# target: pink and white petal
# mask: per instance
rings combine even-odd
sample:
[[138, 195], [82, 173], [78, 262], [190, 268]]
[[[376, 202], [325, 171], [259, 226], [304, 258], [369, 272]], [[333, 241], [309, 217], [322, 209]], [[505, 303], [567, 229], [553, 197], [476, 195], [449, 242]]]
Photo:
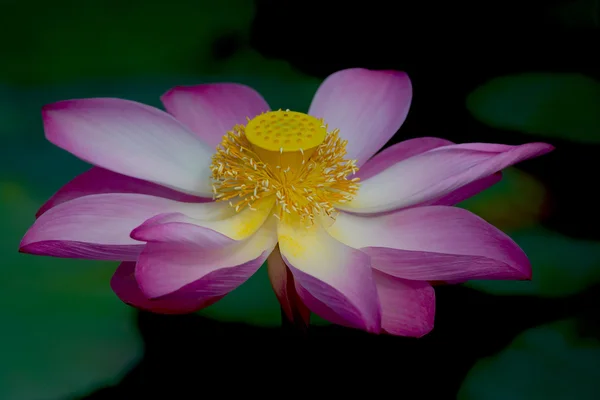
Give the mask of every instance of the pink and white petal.
[[433, 205], [446, 205], [450, 206], [455, 205], [477, 194], [499, 182], [502, 178], [502, 172], [499, 172], [472, 182], [455, 190], [444, 196], [438, 199], [433, 200], [429, 202], [418, 204], [418, 206]]
[[268, 275], [273, 289], [281, 305], [283, 311], [288, 320], [301, 329], [306, 329], [310, 321], [310, 312], [299, 296], [295, 288], [295, 282], [291, 272], [283, 260], [278, 247], [277, 246], [267, 259]]
[[373, 267], [396, 277], [413, 280], [461, 282], [472, 279], [531, 279], [531, 267], [526, 255], [511, 238], [479, 217], [464, 209], [444, 206], [429, 206], [408, 209], [377, 217], [360, 216], [341, 213], [329, 230], [331, 235], [345, 244], [360, 249], [371, 256]]
[[[193, 291], [198, 297], [207, 299], [219, 296], [223, 296], [243, 283], [262, 265], [278, 242], [273, 221], [267, 221], [256, 233], [245, 240], [239, 241], [217, 247], [208, 247], [201, 243], [177, 241], [163, 241], [149, 242], [140, 255], [136, 267], [135, 276], [141, 291], [146, 297], [151, 299], [160, 298], [180, 290]], [[209, 231], [208, 228], [189, 224], [188, 230]], [[211, 236], [210, 232], [193, 234], [197, 236]]]
[[110, 283], [113, 290], [118, 297], [125, 303], [136, 308], [143, 310], [161, 314], [185, 314], [194, 312], [209, 306], [224, 297], [220, 296], [210, 298], [206, 298], [199, 296], [192, 290], [180, 290], [165, 296], [159, 299], [150, 299], [144, 296], [139, 287], [135, 278], [135, 262], [123, 262], [119, 266], [113, 276]]
[[79, 175], [65, 185], [48, 200], [39, 210], [35, 216], [38, 217], [49, 209], [57, 205], [73, 199], [94, 194], [109, 193], [136, 193], [143, 194], [170, 199], [183, 202], [207, 202], [213, 200], [211, 199], [190, 195], [170, 189], [160, 185], [117, 173], [98, 167], [93, 167], [89, 170]]
[[393, 335], [413, 337], [422, 337], [433, 329], [435, 313], [435, 292], [432, 286], [427, 282], [405, 280], [374, 270], [373, 274], [382, 308], [382, 330]]
[[[221, 202], [211, 203], [189, 207], [188, 214], [182, 213], [169, 213], [161, 214], [147, 220], [131, 232], [131, 238], [142, 241], [153, 241], [191, 243], [204, 243], [203, 237], [208, 240], [204, 235], [213, 232], [207, 246], [216, 245], [223, 240], [241, 241], [254, 234], [265, 222], [269, 216], [275, 202], [274, 198], [267, 198], [260, 201], [254, 202], [253, 209], [247, 208], [237, 212], [226, 203]], [[202, 231], [193, 231], [198, 226], [206, 229]]]
[[209, 249], [217, 247], [221, 247], [235, 243], [235, 240], [221, 233], [206, 227], [207, 221], [190, 218], [180, 213], [164, 213], [151, 218], [146, 221], [141, 225], [133, 230], [130, 235], [133, 239], [144, 242], [157, 242], [187, 244], [200, 248]]
[[183, 203], [163, 198], [140, 194], [99, 194], [81, 197], [62, 203], [48, 210], [37, 219], [25, 235], [20, 245], [20, 252], [68, 258], [80, 258], [125, 261], [135, 261], [144, 244], [130, 237], [131, 232], [145, 221], [157, 215], [165, 213], [181, 213], [198, 218], [208, 215], [226, 215], [229, 211], [225, 204], [205, 203]]
[[351, 202], [336, 206], [340, 209], [357, 213], [379, 213], [412, 206], [441, 198], [466, 185], [494, 174], [516, 163], [545, 154], [554, 149], [551, 145], [544, 143], [530, 143], [519, 146], [469, 144], [439, 147], [406, 159], [361, 182], [361, 189]]
[[94, 165], [122, 174], [152, 182], [191, 194], [208, 197], [212, 195], [209, 178], [211, 157], [213, 150], [198, 139], [195, 135], [168, 113], [146, 105], [126, 100], [110, 98], [94, 98], [62, 101], [45, 106], [42, 111], [44, 126], [47, 139], [59, 147]]
[[[293, 274], [299, 295], [312, 312], [335, 323], [343, 319], [343, 325], [378, 333], [381, 327], [381, 312], [376, 289], [372, 276], [369, 257], [361, 251], [351, 248], [339, 242], [329, 235], [319, 222], [310, 227], [306, 227], [302, 224], [291, 224], [284, 221], [278, 224], [279, 247], [283, 258]], [[312, 297], [324, 305], [325, 309], [312, 301]], [[334, 320], [328, 315], [332, 312], [340, 317]], [[312, 296], [304, 296], [306, 291]]]
[[262, 96], [253, 89], [245, 85], [230, 83], [219, 83], [215, 84], [205, 84], [194, 86], [179, 86], [170, 90], [161, 97], [163, 103], [167, 111], [188, 127], [210, 147], [215, 149], [220, 144], [225, 134], [238, 124], [247, 124], [246, 118], [252, 118], [264, 112], [269, 111], [269, 106]]
[[366, 180], [399, 162], [408, 158], [435, 148], [455, 144], [445, 139], [433, 137], [422, 137], [418, 138], [409, 139], [393, 145], [380, 152], [367, 161], [359, 170], [355, 175], [362, 180]]
[[357, 165], [361, 166], [381, 148], [397, 131], [406, 119], [412, 98], [412, 88], [410, 80], [406, 73], [398, 71], [377, 71], [358, 68], [337, 71], [326, 78], [317, 91], [312, 101], [309, 111], [310, 115], [324, 119], [326, 124], [332, 129], [339, 129], [341, 138], [348, 140], [347, 149], [347, 158], [358, 160]]

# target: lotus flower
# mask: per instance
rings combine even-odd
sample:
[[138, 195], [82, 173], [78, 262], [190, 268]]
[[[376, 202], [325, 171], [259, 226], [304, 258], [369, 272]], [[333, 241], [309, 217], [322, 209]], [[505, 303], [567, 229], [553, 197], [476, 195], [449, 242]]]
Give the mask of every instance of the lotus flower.
[[173, 88], [161, 98], [167, 112], [127, 100], [108, 98], [67, 100], [45, 106], [42, 112], [46, 138], [56, 145], [95, 166], [59, 190], [40, 210], [36, 221], [23, 238], [19, 251], [38, 255], [122, 261], [110, 284], [125, 304], [160, 313], [190, 313], [214, 303], [247, 280], [267, 261], [270, 280], [287, 318], [307, 324], [310, 311], [336, 324], [376, 333], [420, 337], [433, 328], [435, 300], [432, 282], [460, 283], [471, 279], [531, 279], [531, 267], [525, 254], [508, 236], [473, 214], [454, 205], [499, 181], [501, 169], [553, 150], [549, 144], [531, 143], [519, 146], [480, 143], [458, 144], [432, 137], [407, 140], [374, 155], [399, 130], [408, 112], [413, 90], [408, 76], [403, 72], [350, 69], [331, 74], [319, 87], [307, 114], [288, 110], [271, 111], [264, 99], [250, 87], [228, 83]]

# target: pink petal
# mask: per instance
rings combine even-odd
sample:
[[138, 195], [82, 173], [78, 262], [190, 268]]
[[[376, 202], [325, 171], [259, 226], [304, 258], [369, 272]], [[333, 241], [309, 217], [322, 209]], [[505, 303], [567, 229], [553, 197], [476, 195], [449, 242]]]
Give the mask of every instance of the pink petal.
[[[377, 154], [371, 159], [357, 172], [356, 176], [362, 180], [366, 180], [399, 162], [408, 158], [436, 148], [454, 144], [448, 140], [432, 137], [421, 137], [407, 140], [396, 144], [388, 148]], [[473, 196], [478, 193], [488, 188], [501, 180], [501, 172], [492, 175], [470, 183], [438, 199], [432, 199], [413, 206], [434, 205], [454, 205]]]
[[147, 220], [141, 225], [133, 230], [130, 235], [133, 239], [146, 242], [164, 242], [184, 244], [188, 244], [200, 249], [208, 249], [221, 247], [235, 243], [236, 241], [221, 233], [202, 225], [210, 225], [203, 221], [190, 218], [181, 213], [166, 213], [160, 214]]
[[310, 311], [302, 301], [299, 296], [296, 290], [293, 276], [291, 272], [284, 262], [278, 247], [276, 247], [267, 260], [269, 278], [274, 291], [288, 320], [293, 323], [301, 329], [306, 329], [310, 321]]
[[130, 232], [149, 218], [161, 213], [170, 212], [188, 212], [191, 205], [162, 198], [138, 194], [98, 194], [78, 198], [61, 204], [49, 210], [39, 217], [25, 235], [20, 246], [20, 252], [68, 258], [80, 258], [125, 261], [134, 261], [144, 244], [129, 237]]
[[106, 98], [67, 100], [45, 106], [42, 112], [47, 139], [54, 144], [95, 165], [129, 176], [160, 184], [185, 192], [207, 197], [212, 196], [210, 184], [210, 160], [213, 150], [200, 141], [196, 136], [166, 112], [138, 103], [126, 100]]
[[380, 152], [367, 161], [359, 170], [355, 175], [362, 180], [366, 180], [399, 162], [408, 158], [435, 148], [455, 144], [452, 142], [444, 139], [433, 137], [423, 137], [417, 138], [409, 139], [393, 145]]
[[472, 279], [531, 279], [531, 266], [525, 254], [514, 241], [505, 234], [477, 216], [464, 209], [442, 206], [429, 206], [403, 210], [384, 216], [372, 217], [340, 214], [329, 231], [335, 238], [352, 247], [359, 248], [371, 256], [373, 267], [396, 277], [414, 280], [437, 281], [464, 281]]
[[339, 71], [331, 75], [321, 84], [314, 97], [308, 113], [319, 118], [323, 118], [330, 129], [340, 129], [341, 138], [348, 140], [347, 149], [347, 158], [358, 160], [358, 167], [363, 164], [384, 145], [393, 136], [403, 123], [408, 113], [412, 97], [412, 86], [409, 78], [404, 72], [394, 71], [375, 71], [364, 69], [356, 68]]
[[294, 226], [281, 222], [278, 226], [279, 247], [283, 258], [293, 274], [297, 291], [302, 300], [312, 312], [332, 322], [372, 332], [379, 333], [381, 326], [381, 313], [375, 285], [372, 276], [369, 257], [365, 254], [342, 244], [330, 236], [318, 223], [307, 229], [304, 225]]
[[443, 198], [458, 189], [478, 180], [489, 177], [505, 168], [524, 160], [542, 155], [554, 149], [551, 145], [543, 143], [530, 143], [519, 146], [513, 146], [490, 144], [470, 144], [439, 147], [406, 159], [361, 182], [361, 187], [357, 195], [351, 202], [337, 207], [341, 209], [357, 213], [378, 213], [416, 205]]
[[187, 126], [203, 140], [210, 147], [215, 149], [222, 140], [224, 135], [236, 125], [247, 123], [246, 117], [252, 118], [263, 112], [269, 111], [269, 106], [262, 96], [253, 89], [245, 85], [229, 83], [220, 83], [216, 84], [206, 84], [194, 86], [179, 86], [170, 90], [161, 97], [166, 110]]
[[435, 293], [433, 288], [428, 282], [405, 280], [374, 270], [373, 274], [382, 308], [382, 329], [389, 334], [413, 337], [420, 337], [428, 333], [433, 329], [435, 312]]
[[145, 194], [185, 202], [208, 202], [212, 199], [193, 196], [170, 189], [156, 184], [113, 172], [99, 167], [94, 167], [84, 173], [79, 175], [64, 186], [47, 201], [39, 210], [35, 215], [38, 217], [49, 209], [57, 205], [73, 199], [89, 195], [105, 193], [134, 193]]
[[120, 264], [112, 278], [110, 283], [112, 288], [115, 293], [123, 302], [139, 309], [162, 314], [183, 314], [195, 312], [212, 304], [222, 298], [222, 296], [210, 298], [206, 298], [199, 296], [192, 290], [180, 290], [158, 299], [148, 299], [140, 290], [134, 275], [135, 267], [135, 262], [125, 262]]
[[[161, 214], [149, 219], [131, 232], [131, 238], [142, 241], [162, 241], [186, 243], [190, 242], [198, 244], [205, 233], [212, 231], [221, 235], [229, 242], [229, 238], [237, 241], [246, 239], [257, 231], [271, 215], [271, 210], [275, 199], [266, 199], [255, 202], [252, 209], [248, 208], [237, 212], [225, 202], [218, 202], [190, 205], [187, 214], [178, 212]], [[197, 225], [205, 230], [193, 231]], [[211, 240], [220, 241], [214, 234]], [[193, 229], [187, 232], [186, 227]]]
[[[276, 234], [272, 223], [268, 223], [245, 241], [232, 241], [228, 244], [209, 247], [203, 242], [168, 241], [148, 243], [139, 257], [135, 273], [136, 279], [143, 294], [149, 298], [158, 298], [183, 289], [194, 291], [199, 297], [208, 299], [218, 296], [223, 296], [243, 283], [262, 265], [276, 245]], [[210, 237], [214, 232], [199, 226], [190, 224], [185, 228], [187, 233], [193, 232], [194, 237], [206, 237], [212, 244], [217, 243], [221, 238], [214, 240]]]
[[498, 172], [488, 176], [469, 183], [449, 193], [441, 198], [418, 204], [417, 206], [434, 205], [455, 205], [477, 194], [499, 182], [502, 178], [502, 172]]

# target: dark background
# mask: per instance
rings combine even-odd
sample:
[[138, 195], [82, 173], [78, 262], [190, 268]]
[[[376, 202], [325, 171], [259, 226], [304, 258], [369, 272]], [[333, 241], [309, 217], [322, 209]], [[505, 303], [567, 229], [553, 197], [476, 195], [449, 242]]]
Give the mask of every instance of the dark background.
[[[150, 398], [166, 390], [169, 398], [200, 398], [217, 395], [298, 396], [312, 397], [322, 395], [482, 400], [509, 399], [593, 399], [600, 395], [600, 327], [598, 323], [600, 268], [600, 238], [597, 188], [600, 135], [600, 60], [600, 7], [598, 1], [410, 2], [257, 1], [229, 0], [218, 2], [177, 0], [163, 1], [18, 2], [3, 0], [0, 15], [0, 132], [1, 138], [0, 215], [3, 219], [0, 292], [0, 398], [8, 400]], [[515, 144], [542, 140], [557, 146], [555, 152], [508, 169], [502, 182], [462, 205], [510, 234], [531, 257], [534, 273], [533, 282], [478, 282], [438, 288], [435, 331], [421, 339], [374, 336], [317, 321], [305, 338], [281, 323], [277, 303], [263, 272], [201, 315], [170, 317], [135, 312], [112, 295], [108, 283], [116, 264], [99, 262], [51, 259], [17, 254], [18, 242], [46, 198], [87, 166], [45, 142], [38, 110], [43, 104], [73, 97], [119, 96], [159, 106], [158, 97], [171, 86], [231, 80], [252, 85], [274, 106], [306, 111], [315, 88], [328, 74], [349, 67], [404, 70], [412, 78], [414, 97], [407, 121], [388, 145], [411, 137], [438, 136], [457, 142], [493, 142]]]

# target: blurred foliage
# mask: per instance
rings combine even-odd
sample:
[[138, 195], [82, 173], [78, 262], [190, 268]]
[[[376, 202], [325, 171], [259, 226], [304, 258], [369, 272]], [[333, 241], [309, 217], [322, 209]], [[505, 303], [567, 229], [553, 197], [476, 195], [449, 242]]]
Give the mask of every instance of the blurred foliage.
[[571, 320], [558, 322], [526, 331], [519, 336], [506, 348], [497, 355], [478, 361], [468, 374], [458, 394], [458, 400], [533, 400], [537, 399], [552, 400], [587, 400], [597, 399], [600, 392], [600, 342], [594, 339], [584, 338], [579, 335], [576, 321]]
[[493, 294], [509, 295], [563, 296], [575, 294], [600, 281], [600, 242], [573, 239], [538, 226], [510, 232], [511, 237], [519, 244], [528, 256], [531, 262], [533, 271], [533, 279], [529, 281], [472, 281], [467, 283], [468, 286]]
[[33, 215], [45, 197], [38, 186], [24, 181], [9, 181], [2, 179], [0, 183], [0, 217], [3, 222], [0, 249], [3, 258], [0, 268], [3, 277], [0, 281], [0, 319], [2, 323], [2, 339], [0, 343], [0, 398], [7, 400], [46, 399], [84, 393], [100, 385], [115, 383], [142, 355], [142, 344], [136, 327], [133, 310], [123, 306], [109, 288], [108, 283], [115, 266], [111, 263], [36, 257], [17, 253], [18, 244], [22, 235], [33, 220]]
[[224, 0], [217, 2], [186, 0], [171, 0], [167, 3], [138, 0], [121, 1], [115, 0], [89, 0], [77, 2], [66, 0], [52, 1], [52, 6], [39, 11], [32, 10], [36, 5], [30, 2], [10, 1], [2, 6], [0, 17], [0, 26], [18, 40], [3, 40], [3, 59], [12, 61], [0, 63], [0, 76], [15, 82], [32, 84], [64, 81], [92, 77], [112, 77], [169, 74], [214, 73], [221, 70], [220, 62], [215, 59], [212, 46], [216, 37], [225, 36], [234, 42], [246, 40], [254, 14], [253, 0]]
[[526, 73], [495, 78], [476, 89], [467, 97], [467, 107], [475, 118], [495, 128], [519, 131], [534, 135], [540, 135], [541, 139], [556, 138], [586, 143], [600, 143], [600, 82], [586, 76], [578, 74]]
[[513, 167], [503, 171], [503, 176], [500, 182], [471, 198], [464, 201], [458, 205], [482, 217], [493, 225], [504, 231], [509, 231], [535, 225], [549, 214], [549, 194], [544, 185], [532, 176]]

